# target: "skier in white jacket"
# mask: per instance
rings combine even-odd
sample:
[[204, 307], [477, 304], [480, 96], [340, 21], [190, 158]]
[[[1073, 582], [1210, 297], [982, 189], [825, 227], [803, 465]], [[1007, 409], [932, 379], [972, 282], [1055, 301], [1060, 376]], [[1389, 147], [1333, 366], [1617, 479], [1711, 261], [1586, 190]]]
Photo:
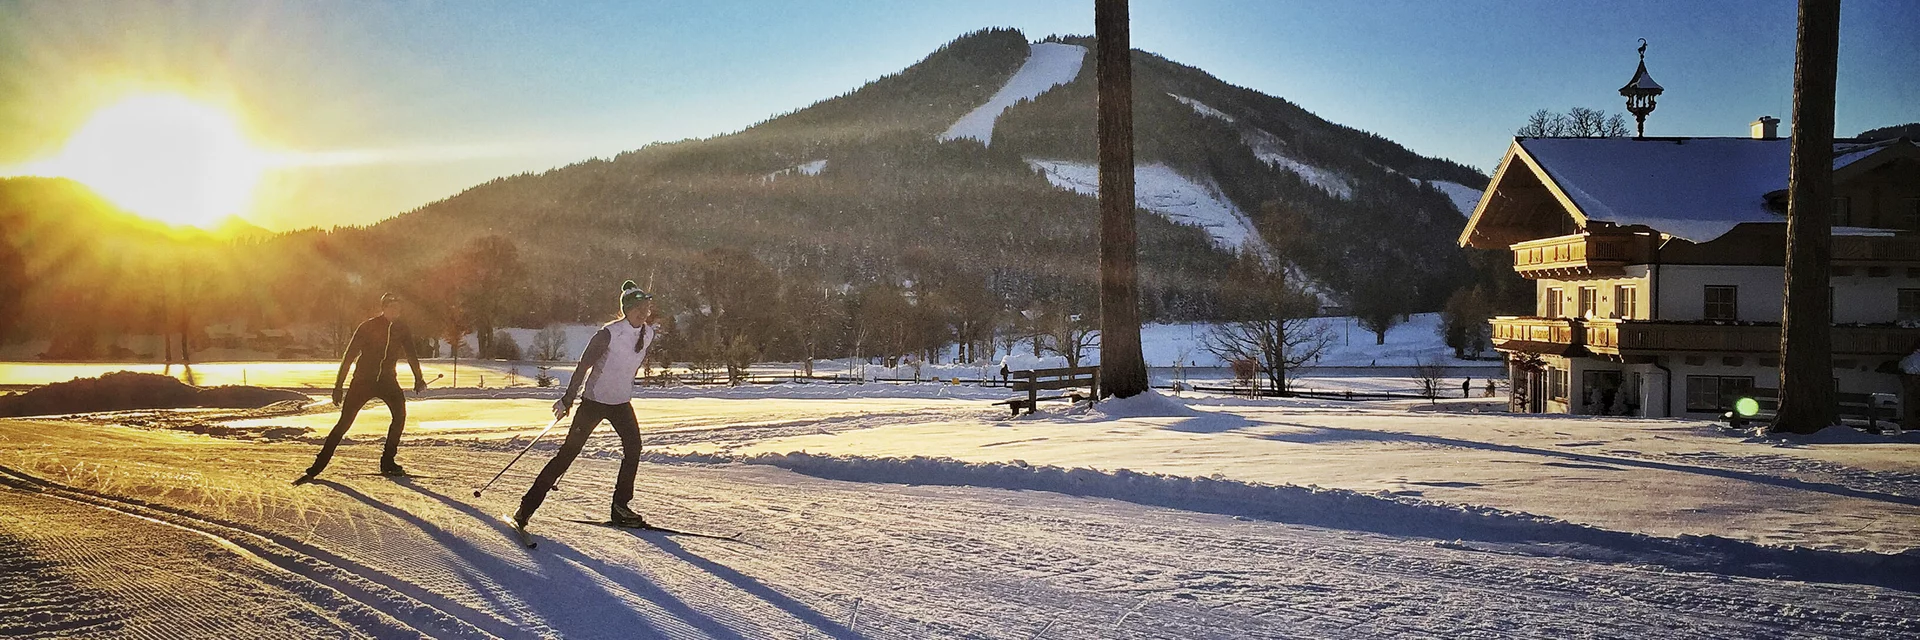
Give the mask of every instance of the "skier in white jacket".
[[629, 508], [642, 444], [631, 400], [634, 381], [658, 332], [651, 296], [630, 280], [623, 283], [619, 300], [622, 318], [607, 324], [591, 338], [573, 374], [565, 394], [552, 406], [556, 420], [568, 414], [577, 397], [581, 401], [562, 447], [543, 469], [522, 500], [512, 520], [521, 530], [580, 452], [589, 436], [603, 419], [612, 425], [621, 442], [623, 457], [613, 496], [609, 524], [625, 527], [647, 527], [645, 520]]

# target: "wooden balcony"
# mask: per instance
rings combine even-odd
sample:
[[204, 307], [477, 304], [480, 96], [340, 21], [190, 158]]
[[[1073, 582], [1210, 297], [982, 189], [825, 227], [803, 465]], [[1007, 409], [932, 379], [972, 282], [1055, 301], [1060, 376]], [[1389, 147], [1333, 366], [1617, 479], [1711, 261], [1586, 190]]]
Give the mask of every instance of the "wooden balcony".
[[1491, 318], [1493, 346], [1498, 350], [1574, 356], [1583, 355], [1582, 347], [1584, 335], [1580, 320], [1567, 318], [1514, 317], [1503, 316]]
[[1648, 238], [1633, 234], [1613, 232], [1609, 233], [1584, 233], [1533, 240], [1510, 245], [1514, 255], [1514, 268], [1522, 276], [1531, 279], [1549, 278], [1560, 279], [1604, 278], [1622, 276], [1627, 265], [1647, 262]]
[[[1627, 355], [1681, 352], [1777, 353], [1780, 347], [1780, 326], [1776, 323], [1715, 324], [1710, 322], [1677, 322], [1634, 320], [1593, 319], [1584, 322], [1584, 346], [1591, 353], [1607, 355]], [[1905, 356], [1920, 347], [1920, 328], [1908, 328], [1888, 325], [1837, 325], [1832, 328], [1832, 353], [1837, 355]]]

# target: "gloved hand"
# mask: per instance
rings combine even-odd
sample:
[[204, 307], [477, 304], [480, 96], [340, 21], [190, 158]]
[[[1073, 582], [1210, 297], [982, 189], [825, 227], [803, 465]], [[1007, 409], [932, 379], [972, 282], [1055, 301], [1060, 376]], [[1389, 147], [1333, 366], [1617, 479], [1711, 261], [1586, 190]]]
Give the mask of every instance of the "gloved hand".
[[333, 389], [331, 397], [333, 404], [338, 405], [342, 403], [342, 391], [340, 387], [337, 386]]
[[570, 397], [564, 397], [556, 401], [553, 407], [553, 413], [556, 420], [563, 418], [569, 414], [573, 399]]
[[427, 386], [427, 384], [424, 380], [416, 378], [414, 387], [414, 391], [417, 393], [421, 392], [425, 390]]

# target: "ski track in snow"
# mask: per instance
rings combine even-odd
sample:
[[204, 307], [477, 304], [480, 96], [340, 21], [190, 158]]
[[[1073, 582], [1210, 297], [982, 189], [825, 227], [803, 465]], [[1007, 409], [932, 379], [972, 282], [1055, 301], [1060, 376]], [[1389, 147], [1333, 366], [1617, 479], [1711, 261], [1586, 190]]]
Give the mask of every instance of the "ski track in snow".
[[1023, 100], [1031, 100], [1054, 87], [1071, 81], [1078, 76], [1087, 53], [1086, 48], [1076, 45], [1045, 42], [1031, 45], [1029, 58], [986, 103], [964, 115], [937, 138], [940, 142], [969, 137], [990, 146], [997, 118], [1005, 109]]
[[[1216, 246], [1229, 251], [1252, 250], [1256, 256], [1272, 260], [1272, 251], [1258, 235], [1249, 218], [1211, 184], [1203, 184], [1183, 176], [1167, 165], [1155, 163], [1135, 167], [1136, 205], [1159, 214], [1176, 223], [1200, 227], [1208, 233]], [[1057, 187], [1092, 197], [1098, 197], [1098, 166], [1072, 161], [1028, 159], [1029, 165], [1044, 172], [1048, 181]]]
[[[378, 445], [350, 441], [320, 484], [287, 487], [312, 454], [313, 445], [248, 442], [113, 426], [0, 420], [0, 464], [112, 498], [108, 505], [233, 537], [264, 536], [308, 574], [347, 573], [329, 585], [368, 584], [361, 600], [382, 612], [447, 623], [412, 627], [439, 637], [481, 634], [505, 637], [856, 638], [1063, 638], [1910, 637], [1920, 632], [1920, 596], [1910, 590], [1673, 570], [1658, 565], [1712, 567], [1719, 553], [1775, 555], [1787, 574], [1814, 570], [1787, 551], [1747, 545], [1687, 552], [1685, 538], [1615, 549], [1600, 538], [1539, 536], [1564, 525], [1474, 508], [1434, 507], [1392, 497], [1113, 472], [797, 454], [740, 458], [653, 454], [641, 468], [635, 506], [662, 525], [719, 533], [746, 532], [744, 544], [564, 523], [603, 516], [619, 449], [610, 434], [598, 434], [533, 522], [539, 549], [521, 549], [493, 515], [509, 510], [554, 443], [548, 441], [481, 499], [469, 495], [519, 448], [513, 441], [413, 440], [402, 461], [437, 478], [395, 481], [351, 474], [375, 467]], [[0, 549], [0, 584], [43, 584], [19, 597], [0, 592], [1, 629], [32, 638], [85, 628], [88, 636], [143, 637], [138, 625], [193, 620], [185, 636], [395, 635], [403, 629], [345, 628], [337, 611], [357, 608], [326, 588], [273, 572], [180, 530], [18, 489], [0, 486], [0, 539], [26, 542]], [[650, 448], [672, 438], [748, 441], [810, 431], [847, 437], [891, 424], [967, 419], [968, 412], [921, 411], [763, 424], [732, 433], [721, 423], [648, 436]], [[1522, 545], [1472, 528], [1502, 523], [1534, 534]], [[169, 590], [128, 588], [144, 576], [169, 575]], [[1764, 458], [1720, 463], [1789, 469], [1789, 462]], [[1451, 520], [1468, 525], [1455, 539], [1432, 539]], [[1270, 490], [1307, 500], [1256, 506]]]

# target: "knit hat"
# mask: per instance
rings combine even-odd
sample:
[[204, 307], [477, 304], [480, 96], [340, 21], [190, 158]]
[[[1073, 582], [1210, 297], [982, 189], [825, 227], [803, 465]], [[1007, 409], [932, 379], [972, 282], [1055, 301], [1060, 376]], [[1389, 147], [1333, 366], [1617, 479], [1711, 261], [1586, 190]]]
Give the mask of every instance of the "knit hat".
[[620, 306], [622, 313], [644, 301], [652, 299], [652, 295], [640, 289], [638, 285], [631, 280], [627, 280], [621, 285]]
[[388, 291], [381, 296], [380, 301], [382, 305], [397, 303], [402, 299], [396, 294]]

